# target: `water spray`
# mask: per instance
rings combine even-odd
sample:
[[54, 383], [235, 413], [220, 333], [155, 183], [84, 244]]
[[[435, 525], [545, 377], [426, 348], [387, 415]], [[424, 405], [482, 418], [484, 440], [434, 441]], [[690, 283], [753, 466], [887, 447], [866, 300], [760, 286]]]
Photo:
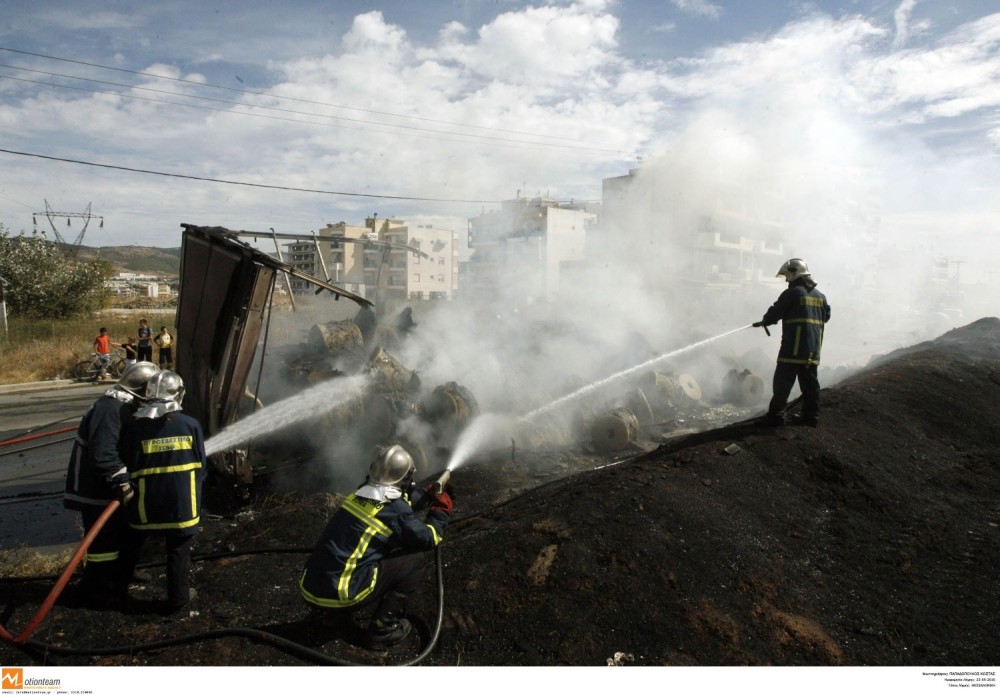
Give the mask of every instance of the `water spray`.
[[[584, 396], [610, 383], [650, 367], [660, 362], [685, 352], [702, 346], [751, 327], [747, 325], [701, 341], [656, 357], [636, 366], [623, 370], [605, 378], [587, 385], [577, 390], [527, 414], [516, 421], [515, 425], [525, 424], [538, 416]], [[445, 472], [440, 479], [442, 488], [453, 470], [464, 464], [477, 452], [483, 448], [489, 434], [497, 429], [499, 424], [510, 424], [508, 419], [498, 415], [484, 414], [475, 419], [459, 438]], [[514, 442], [512, 438], [512, 458], [514, 454]]]
[[476, 453], [486, 445], [491, 436], [496, 436], [497, 431], [510, 429], [515, 423], [508, 417], [497, 414], [482, 414], [473, 420], [460, 436], [457, 442], [446, 468], [448, 474], [467, 462]]
[[605, 378], [591, 383], [523, 416], [519, 422], [528, 422], [536, 417], [589, 394], [611, 383], [620, 379], [649, 368], [661, 362], [685, 352], [692, 350], [751, 327], [751, 324], [724, 333], [663, 354], [633, 367], [620, 371]]
[[299, 423], [316, 418], [345, 403], [359, 394], [368, 382], [368, 375], [359, 375], [350, 377], [327, 380], [295, 395], [274, 403], [231, 425], [206, 441], [206, 455], [211, 455], [230, 450], [253, 440], [259, 439]]

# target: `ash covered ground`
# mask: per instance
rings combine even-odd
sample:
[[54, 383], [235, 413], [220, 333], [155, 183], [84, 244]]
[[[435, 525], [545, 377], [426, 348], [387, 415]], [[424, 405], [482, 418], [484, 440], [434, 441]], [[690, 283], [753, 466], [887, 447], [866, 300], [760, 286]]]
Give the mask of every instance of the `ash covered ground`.
[[[614, 465], [587, 471], [600, 461], [582, 447], [550, 453], [565, 464], [558, 474], [534, 472], [509, 458], [471, 463], [454, 474], [458, 509], [441, 550], [444, 581], [444, 620], [438, 645], [421, 663], [428, 665], [604, 665], [610, 660], [626, 665], [988, 665], [1000, 663], [995, 617], [1000, 595], [995, 569], [1000, 565], [1000, 418], [1000, 321], [991, 317], [873, 361], [869, 367], [824, 390], [821, 428], [760, 429], [742, 422], [677, 438]], [[307, 552], [339, 497], [331, 493], [263, 494], [239, 515], [207, 518], [194, 553], [222, 555], [196, 562], [197, 598], [183, 615], [160, 616], [153, 602], [164, 580], [133, 587], [130, 614], [56, 605], [26, 655], [5, 644], [0, 647], [0, 662], [74, 665], [295, 665], [312, 662], [301, 653], [242, 637], [196, 638], [211, 631], [244, 627], [266, 631], [341, 660], [390, 665], [417, 657], [435, 624], [438, 603], [433, 571], [409, 610], [419, 629], [410, 642], [386, 654], [356, 648], [351, 634], [335, 634], [311, 621], [296, 585]], [[48, 581], [6, 583], [1, 620], [15, 632], [28, 621], [52, 584]], [[86, 649], [147, 643], [183, 637], [175, 646], [94, 656], [47, 650], [41, 644]]]

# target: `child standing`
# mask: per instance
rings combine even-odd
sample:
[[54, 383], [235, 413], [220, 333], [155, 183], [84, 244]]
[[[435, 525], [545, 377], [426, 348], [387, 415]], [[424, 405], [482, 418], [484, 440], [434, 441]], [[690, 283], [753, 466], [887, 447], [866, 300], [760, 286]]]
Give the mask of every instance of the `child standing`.
[[102, 381], [107, 378], [108, 367], [110, 366], [112, 344], [106, 327], [99, 328], [99, 335], [94, 339], [93, 348], [98, 357], [100, 372], [98, 376], [98, 380]]
[[145, 361], [152, 362], [152, 331], [148, 324], [147, 319], [141, 317], [137, 331], [138, 338], [137, 359], [140, 361]]
[[135, 337], [129, 336], [128, 341], [124, 344], [121, 345], [125, 352], [125, 358], [126, 368], [136, 363], [138, 357], [137, 346], [135, 342]]
[[154, 341], [158, 345], [159, 364], [161, 369], [172, 370], [172, 349], [173, 337], [168, 331], [166, 326], [161, 326], [160, 332], [155, 336]]

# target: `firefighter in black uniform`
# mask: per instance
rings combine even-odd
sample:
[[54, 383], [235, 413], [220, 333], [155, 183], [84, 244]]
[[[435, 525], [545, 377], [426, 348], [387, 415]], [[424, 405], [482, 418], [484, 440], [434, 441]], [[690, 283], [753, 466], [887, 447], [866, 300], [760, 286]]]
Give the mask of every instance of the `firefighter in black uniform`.
[[[411, 630], [411, 623], [404, 617], [406, 601], [420, 586], [426, 561], [425, 552], [440, 544], [454, 506], [448, 493], [411, 489], [415, 466], [411, 456], [399, 445], [377, 448], [365, 482], [344, 500], [343, 504], [331, 517], [305, 567], [300, 583], [303, 598], [320, 613], [344, 622], [354, 611], [367, 606], [375, 606], [365, 634], [365, 645], [374, 649], [389, 647], [405, 639]], [[426, 521], [418, 519], [415, 512], [427, 508]]]
[[146, 387], [146, 404], [138, 410], [125, 438], [125, 459], [135, 490], [135, 498], [129, 508], [129, 526], [131, 530], [122, 552], [124, 562], [134, 568], [142, 546], [148, 536], [162, 536], [165, 542], [167, 565], [167, 612], [176, 612], [196, 597], [190, 586], [190, 549], [200, 521], [202, 483], [206, 473], [206, 457], [203, 431], [198, 421], [180, 411], [185, 389], [181, 377], [172, 371], [164, 370], [150, 379]]
[[794, 258], [785, 262], [778, 271], [777, 277], [784, 277], [789, 285], [764, 315], [761, 321], [754, 323], [755, 327], [767, 326], [782, 322], [782, 338], [773, 379], [772, 398], [762, 425], [786, 425], [784, 411], [789, 395], [797, 378], [803, 397], [802, 417], [795, 423], [816, 427], [818, 423], [820, 386], [817, 374], [825, 324], [830, 320], [831, 311], [825, 295], [817, 290], [807, 265], [802, 259]]
[[[67, 472], [63, 506], [80, 512], [85, 534], [91, 529], [109, 503], [116, 499], [126, 504], [132, 492], [122, 453], [122, 433], [140, 404], [147, 380], [160, 371], [159, 367], [149, 362], [137, 362], [126, 369], [118, 382], [97, 399], [83, 417], [77, 431]], [[77, 588], [80, 602], [93, 607], [109, 607], [124, 596], [132, 571], [123, 569], [120, 560], [121, 545], [126, 524], [126, 515], [120, 510], [115, 512], [100, 531], [87, 551], [81, 580]]]

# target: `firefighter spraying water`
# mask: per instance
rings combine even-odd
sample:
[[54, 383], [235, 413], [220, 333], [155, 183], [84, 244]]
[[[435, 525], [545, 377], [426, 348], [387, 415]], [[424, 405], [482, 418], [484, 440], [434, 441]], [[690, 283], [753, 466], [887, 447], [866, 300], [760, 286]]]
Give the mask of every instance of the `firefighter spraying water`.
[[472, 456], [483, 449], [485, 444], [493, 439], [497, 430], [501, 429], [512, 431], [519, 425], [531, 424], [539, 417], [593, 394], [608, 385], [651, 368], [671, 358], [706, 345], [751, 327], [747, 325], [691, 344], [661, 355], [588, 384], [543, 406], [532, 411], [515, 421], [500, 415], [483, 415], [476, 419], [461, 435], [457, 441], [446, 469], [449, 472], [468, 462]]

